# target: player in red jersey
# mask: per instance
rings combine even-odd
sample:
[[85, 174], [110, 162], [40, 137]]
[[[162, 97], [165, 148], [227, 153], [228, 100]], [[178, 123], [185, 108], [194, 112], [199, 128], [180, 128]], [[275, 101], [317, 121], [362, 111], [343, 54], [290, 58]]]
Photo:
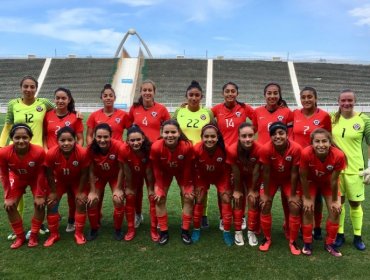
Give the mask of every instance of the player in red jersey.
[[[228, 82], [223, 85], [222, 92], [224, 99], [224, 103], [216, 104], [212, 109], [213, 114], [217, 121], [218, 126], [224, 139], [226, 146], [229, 146], [238, 141], [238, 131], [237, 129], [241, 123], [245, 122], [247, 119], [252, 120], [254, 119], [254, 111], [252, 107], [247, 104], [238, 101], [237, 98], [239, 91], [238, 85], [233, 82]], [[246, 221], [243, 217], [243, 223], [242, 228], [245, 229], [246, 227]], [[222, 220], [220, 220], [220, 229], [222, 229]]]
[[204, 201], [209, 188], [211, 184], [216, 185], [218, 196], [222, 202], [221, 210], [224, 228], [223, 235], [224, 242], [230, 247], [233, 243], [233, 239], [230, 231], [232, 218], [231, 195], [231, 185], [230, 187], [231, 173], [230, 167], [226, 162], [226, 151], [222, 136], [220, 133], [218, 128], [213, 124], [206, 124], [201, 131], [201, 137], [202, 141], [194, 146], [194, 154], [195, 158], [194, 162], [195, 166], [194, 184], [195, 188], [195, 200], [193, 221], [194, 227], [192, 234], [192, 241], [195, 242], [199, 241], [200, 235], [201, 221], [203, 213]]
[[300, 166], [300, 176], [304, 194], [303, 199], [303, 208], [304, 212], [303, 221], [303, 234], [304, 246], [302, 250], [303, 255], [312, 255], [312, 226], [315, 197], [318, 191], [324, 196], [327, 208], [328, 216], [326, 224], [326, 230], [327, 234], [325, 244], [325, 249], [332, 255], [338, 257], [342, 256], [334, 244], [339, 226], [339, 220], [341, 209], [340, 196], [338, 195], [339, 189], [338, 185], [340, 172], [346, 167], [346, 159], [344, 153], [339, 149], [333, 146], [331, 134], [326, 130], [322, 128], [317, 128], [311, 135], [311, 146], [306, 147], [302, 152]]
[[244, 246], [244, 240], [241, 226], [243, 217], [245, 210], [245, 206], [243, 197], [247, 197], [248, 201], [248, 242], [250, 246], [256, 246], [258, 241], [254, 231], [257, 231], [259, 216], [259, 184], [260, 167], [259, 160], [261, 145], [254, 140], [255, 136], [253, 125], [248, 123], [242, 123], [238, 129], [239, 138], [237, 142], [227, 148], [227, 163], [231, 165], [233, 177], [233, 186], [234, 190], [233, 195], [235, 204], [233, 214], [234, 214], [235, 236], [235, 244], [239, 246]]
[[[77, 139], [77, 144], [83, 146], [84, 141], [83, 138], [83, 129], [82, 119], [77, 116], [75, 109], [74, 100], [71, 93], [69, 89], [64, 88], [60, 87], [54, 91], [54, 99], [56, 107], [55, 109], [47, 112], [45, 116], [43, 124], [44, 128], [43, 133], [44, 131], [43, 140], [44, 144], [44, 148], [46, 152], [51, 148], [58, 145], [57, 134], [59, 130], [63, 127], [67, 126], [71, 127], [75, 131]], [[68, 203], [69, 207], [68, 222], [66, 230], [68, 232], [72, 232], [75, 230], [74, 219], [76, 208], [75, 197], [73, 192], [67, 192], [68, 196]]]
[[121, 155], [124, 166], [125, 189], [126, 203], [125, 207], [128, 226], [128, 232], [124, 239], [128, 241], [133, 239], [135, 235], [135, 229], [134, 225], [135, 219], [135, 197], [139, 189], [143, 190], [144, 178], [146, 178], [146, 183], [148, 191], [149, 207], [151, 222], [151, 238], [154, 242], [158, 242], [159, 238], [157, 227], [157, 221], [154, 194], [154, 177], [151, 164], [149, 159], [151, 144], [150, 142], [141, 129], [138, 126], [134, 125], [127, 130], [127, 145], [125, 145], [124, 151]]
[[114, 108], [114, 103], [116, 96], [114, 90], [110, 84], [106, 84], [101, 92], [100, 98], [102, 99], [104, 107], [101, 109], [92, 113], [89, 117], [87, 121], [87, 128], [86, 142], [89, 146], [93, 140], [93, 133], [94, 129], [98, 124], [102, 123], [106, 123], [110, 125], [112, 129], [112, 137], [113, 139], [122, 141], [123, 131], [131, 125], [128, 114], [124, 111], [119, 109]]
[[[293, 115], [293, 123], [292, 136], [294, 141], [298, 143], [304, 148], [310, 145], [311, 141], [310, 136], [311, 132], [318, 128], [323, 128], [330, 132], [331, 132], [331, 119], [328, 113], [324, 111], [317, 107], [317, 92], [315, 88], [309, 87], [304, 87], [300, 93], [300, 97], [302, 108], [294, 110]], [[315, 206], [315, 225], [313, 233], [314, 240], [321, 240], [322, 238], [321, 230], [322, 212], [323, 208], [322, 197], [319, 191], [316, 195]]]
[[114, 236], [116, 240], [122, 240], [123, 236], [122, 229], [122, 225], [124, 213], [124, 206], [123, 201], [124, 197], [123, 192], [123, 166], [119, 156], [123, 151], [123, 143], [120, 141], [112, 139], [112, 129], [109, 124], [101, 123], [96, 126], [94, 130], [94, 140], [88, 148], [88, 155], [90, 158], [91, 162], [89, 170], [89, 192], [87, 201], [88, 209], [88, 216], [91, 229], [86, 239], [89, 241], [95, 240], [98, 235], [98, 230], [100, 226], [101, 212], [101, 205], [100, 201], [102, 200], [106, 184], [109, 183], [112, 191], [112, 196], [114, 208], [113, 218], [115, 231]]
[[193, 191], [192, 172], [193, 150], [191, 143], [182, 132], [177, 121], [172, 119], [164, 122], [161, 131], [162, 138], [153, 143], [151, 150], [150, 156], [153, 166], [153, 170], [155, 178], [155, 183], [154, 187], [156, 204], [156, 210], [158, 222], [160, 229], [160, 234], [159, 245], [164, 245], [169, 241], [168, 226], [168, 219], [166, 206], [167, 194], [173, 178], [175, 177], [181, 191], [181, 197], [183, 200], [182, 223], [182, 232], [181, 236], [182, 240], [185, 244], [191, 244], [192, 242], [189, 231], [192, 218], [192, 214], [194, 195]]
[[251, 121], [254, 117], [254, 111], [252, 107], [247, 104], [237, 101], [238, 91], [238, 86], [232, 82], [228, 82], [223, 86], [222, 90], [225, 101], [223, 103], [215, 105], [212, 109], [214, 116], [217, 120], [217, 123], [225, 142], [226, 146], [228, 146], [238, 141], [238, 133], [237, 129], [241, 123], [245, 122], [248, 117]]
[[271, 136], [271, 140], [263, 146], [260, 152], [260, 161], [263, 166], [263, 187], [261, 190], [261, 227], [264, 234], [265, 238], [259, 248], [262, 251], [268, 251], [271, 244], [271, 234], [272, 220], [271, 211], [273, 199], [275, 194], [279, 188], [289, 200], [289, 215], [285, 217], [285, 221], [289, 221], [289, 244], [290, 250], [293, 255], [299, 255], [301, 252], [297, 246], [296, 241], [300, 227], [301, 213], [301, 206], [302, 202], [300, 196], [300, 190], [298, 190], [299, 168], [299, 162], [302, 149], [300, 145], [288, 139], [287, 134], [288, 127], [283, 122], [275, 122], [270, 125], [269, 132]]
[[30, 143], [33, 134], [31, 129], [27, 124], [19, 123], [12, 126], [9, 135], [14, 144], [0, 149], [0, 176], [4, 191], [4, 207], [7, 213], [10, 224], [17, 237], [10, 247], [16, 249], [22, 246], [26, 240], [24, 232], [22, 219], [17, 209], [18, 204], [27, 186], [30, 186], [34, 199], [34, 214], [31, 223], [31, 235], [28, 243], [28, 247], [34, 247], [38, 245], [38, 235], [45, 213], [45, 198], [48, 191], [48, 187], [45, 175], [45, 165], [44, 167], [45, 152], [42, 147]]
[[[272, 123], [278, 121], [282, 122], [288, 126], [289, 134], [293, 119], [293, 113], [289, 109], [285, 101], [282, 96], [282, 92], [281, 88], [279, 84], [274, 82], [269, 82], [264, 88], [264, 94], [266, 105], [256, 108], [255, 111], [253, 122], [255, 126], [258, 133], [257, 136], [257, 142], [264, 144], [270, 141], [269, 128]], [[281, 192], [281, 198], [285, 217], [288, 217], [289, 213], [289, 209], [287, 197], [284, 196], [283, 192]], [[289, 221], [284, 220], [283, 227], [287, 237], [289, 235]]]
[[[132, 107], [130, 108], [129, 115], [130, 122], [138, 126], [143, 131], [145, 135], [152, 143], [157, 140], [160, 136], [160, 129], [163, 122], [171, 118], [169, 113], [165, 106], [159, 103], [155, 102], [154, 98], [156, 93], [156, 86], [154, 82], [150, 80], [146, 80], [141, 83], [140, 89], [140, 96], [137, 102], [134, 102]], [[143, 184], [136, 189], [136, 198], [135, 209], [136, 213], [135, 218], [135, 226], [137, 229], [143, 220], [142, 211], [143, 189]]]
[[90, 162], [85, 149], [76, 143], [77, 135], [71, 126], [64, 126], [58, 130], [57, 135], [58, 145], [51, 148], [46, 155], [45, 164], [47, 168], [47, 172], [50, 189], [50, 193], [47, 199], [48, 209], [47, 219], [50, 232], [49, 238], [45, 241], [44, 246], [47, 247], [51, 246], [61, 238], [58, 231], [59, 225], [59, 217], [58, 209], [54, 207], [58, 204], [64, 193], [73, 193], [74, 197], [78, 195], [76, 211], [73, 214], [74, 220], [76, 220], [76, 226], [75, 239], [76, 243], [80, 245], [86, 242], [83, 232], [86, 219], [87, 182], [88, 170]]
[[274, 122], [280, 121], [287, 125], [289, 129], [292, 126], [293, 116], [292, 112], [287, 108], [286, 103], [282, 97], [282, 93], [280, 85], [273, 82], [266, 85], [264, 89], [264, 94], [266, 105], [256, 108], [254, 116], [253, 123], [256, 127], [258, 133], [257, 137], [257, 141], [262, 144], [266, 143], [270, 140], [269, 129], [270, 125]]

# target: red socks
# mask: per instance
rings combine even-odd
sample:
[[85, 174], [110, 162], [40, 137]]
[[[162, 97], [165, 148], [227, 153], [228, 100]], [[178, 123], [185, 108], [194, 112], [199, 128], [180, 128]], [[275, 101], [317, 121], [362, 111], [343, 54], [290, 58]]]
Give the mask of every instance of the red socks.
[[304, 243], [312, 243], [312, 235], [313, 225], [311, 224], [304, 224], [302, 225], [303, 239]]
[[192, 219], [192, 215], [187, 215], [183, 213], [182, 216], [182, 229], [185, 230], [189, 230], [190, 228], [191, 223]]
[[242, 219], [244, 214], [244, 210], [240, 209], [235, 209], [233, 210], [234, 222], [234, 227], [235, 231], [239, 231], [242, 230]]
[[16, 234], [17, 238], [24, 239], [25, 239], [24, 234], [24, 232], [23, 223], [21, 219], [20, 219], [16, 221], [12, 223], [11, 222], [11, 226], [12, 228], [14, 233]]
[[135, 221], [135, 204], [136, 200], [135, 195], [129, 194], [131, 195], [126, 195], [126, 206], [125, 204], [126, 210], [126, 216], [128, 227], [129, 231], [130, 230], [134, 229]]
[[204, 208], [203, 204], [195, 204], [194, 206], [193, 223], [193, 227], [196, 229], [200, 229], [201, 225], [201, 219], [203, 214], [203, 210]]
[[339, 224], [338, 223], [334, 223], [328, 220], [326, 223], [326, 230], [327, 234], [326, 239], [326, 244], [328, 244], [329, 245], [334, 243], [335, 241], [339, 226]]
[[149, 197], [149, 201], [150, 205], [149, 204], [150, 210], [151, 228], [156, 228], [158, 223], [157, 217], [156, 214], [156, 208], [155, 204], [154, 195], [150, 195]]
[[261, 227], [265, 237], [266, 237], [267, 240], [271, 240], [271, 235], [272, 219], [272, 215], [270, 214], [266, 214], [268, 215], [261, 214]]
[[232, 217], [233, 213], [232, 209], [231, 204], [222, 203], [221, 205], [222, 209], [222, 219], [225, 232], [226, 231], [230, 231], [231, 227]]
[[290, 242], [294, 242], [297, 239], [300, 227], [301, 221], [301, 217], [299, 216], [294, 216], [290, 215], [289, 218], [289, 226]]
[[80, 213], [76, 212], [75, 215], [75, 234], [83, 234], [85, 222], [86, 222], [86, 214], [84, 213]]
[[58, 234], [59, 222], [59, 217], [60, 217], [58, 213], [47, 214], [47, 219], [48, 225], [50, 232], [51, 235], [56, 235]]
[[98, 207], [96, 208], [89, 208], [87, 211], [90, 224], [91, 229], [96, 230], [100, 229], [99, 228], [99, 223], [100, 213], [99, 215], [100, 208]]
[[167, 231], [168, 229], [168, 215], [166, 214], [162, 216], [157, 216], [159, 227], [160, 227], [160, 231]]

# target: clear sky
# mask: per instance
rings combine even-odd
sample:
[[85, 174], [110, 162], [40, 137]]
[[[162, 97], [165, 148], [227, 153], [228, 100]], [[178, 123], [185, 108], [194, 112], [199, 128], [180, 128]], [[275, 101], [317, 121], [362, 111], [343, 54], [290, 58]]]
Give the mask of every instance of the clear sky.
[[[210, 58], [220, 56], [227, 58], [270, 58], [274, 56], [298, 60], [325, 59], [370, 61], [370, 1], [358, 0], [211, 0], [67, 0], [60, 1], [49, 0], [1, 0], [0, 5], [0, 57], [35, 55], [42, 57], [66, 56], [70, 54], [81, 56], [112, 57], [120, 41], [129, 28], [134, 28], [147, 44], [154, 57], [173, 57], [184, 54], [188, 57]], [[137, 56], [139, 41], [136, 37], [130, 37], [126, 46], [132, 56]]]

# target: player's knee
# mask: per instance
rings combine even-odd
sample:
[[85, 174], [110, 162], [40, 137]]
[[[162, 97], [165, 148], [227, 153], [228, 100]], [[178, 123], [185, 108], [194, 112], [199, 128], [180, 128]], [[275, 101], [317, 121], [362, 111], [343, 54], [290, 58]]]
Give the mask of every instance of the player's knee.
[[231, 196], [230, 194], [225, 192], [226, 193], [222, 193], [221, 197], [222, 203], [228, 204], [231, 203]]

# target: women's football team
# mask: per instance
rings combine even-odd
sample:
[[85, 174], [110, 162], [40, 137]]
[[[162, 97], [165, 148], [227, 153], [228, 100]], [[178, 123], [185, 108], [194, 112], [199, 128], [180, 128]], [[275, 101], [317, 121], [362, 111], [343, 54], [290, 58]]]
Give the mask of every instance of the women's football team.
[[[363, 138], [370, 145], [370, 117], [354, 110], [356, 95], [351, 89], [343, 90], [338, 96], [339, 111], [332, 116], [317, 107], [317, 90], [306, 86], [300, 93], [302, 108], [291, 111], [282, 97], [282, 89], [278, 83], [268, 83], [264, 89], [265, 105], [255, 109], [237, 100], [239, 89], [235, 83], [229, 82], [222, 87], [223, 102], [210, 109], [203, 108], [201, 104], [203, 93], [199, 83], [193, 80], [185, 92], [186, 102], [176, 112], [173, 119], [163, 105], [154, 101], [156, 87], [153, 81], [147, 80], [140, 85], [140, 98], [127, 113], [114, 107], [116, 95], [111, 85], [104, 85], [100, 95], [104, 107], [91, 114], [87, 121], [86, 149], [84, 148], [83, 127], [80, 114], [75, 111], [72, 93], [67, 88], [59, 88], [54, 92], [55, 106], [46, 99], [36, 98], [37, 80], [27, 75], [20, 82], [22, 97], [10, 100], [0, 143], [0, 176], [4, 191], [4, 206], [15, 238], [10, 247], [15, 250], [28, 241], [24, 235], [22, 197], [29, 185], [33, 195], [34, 212], [27, 247], [38, 246], [38, 236], [46, 215], [46, 220], [50, 233], [43, 246], [48, 247], [59, 241], [59, 203], [64, 193], [68, 195], [68, 219], [67, 232], [74, 232], [75, 244], [82, 245], [97, 238], [101, 224], [105, 187], [108, 183], [112, 191], [114, 239], [130, 241], [135, 238], [136, 230], [143, 220], [142, 210], [143, 186], [146, 185], [149, 200], [150, 234], [152, 241], [164, 246], [169, 240], [167, 198], [168, 191], [174, 178], [179, 186], [182, 209], [181, 240], [188, 245], [200, 241], [202, 227], [208, 226], [207, 211], [208, 191], [211, 185], [216, 185], [222, 235], [225, 245], [244, 246], [243, 229], [247, 229], [247, 239], [250, 246], [258, 246], [258, 235], [263, 234], [258, 250], [268, 252], [272, 245], [272, 206], [275, 193], [280, 190], [284, 219], [283, 228], [290, 252], [294, 255], [311, 255], [313, 251], [312, 241], [322, 239], [321, 231], [323, 199], [327, 208], [326, 234], [324, 249], [335, 257], [343, 256], [338, 248], [344, 244], [345, 196], [349, 202], [354, 235], [353, 244], [359, 250], [366, 249], [361, 235], [363, 215], [361, 203], [364, 199], [364, 184], [370, 184], [370, 171], [362, 151]], [[299, 248], [297, 241], [300, 231], [303, 239], [303, 249]], [[85, 237], [84, 230], [87, 219], [91, 228]], [[125, 217], [127, 222], [127, 232], [123, 233], [122, 227]], [[126, 142], [122, 137], [126, 129]], [[8, 135], [11, 142], [6, 146]]]

